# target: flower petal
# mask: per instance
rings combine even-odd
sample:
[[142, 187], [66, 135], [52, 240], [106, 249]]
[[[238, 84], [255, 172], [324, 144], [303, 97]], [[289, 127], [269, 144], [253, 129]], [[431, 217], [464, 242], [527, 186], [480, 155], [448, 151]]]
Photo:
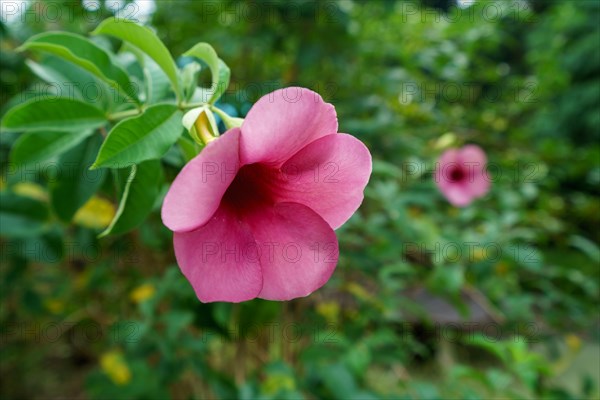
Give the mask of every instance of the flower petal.
[[474, 197], [470, 191], [470, 187], [463, 183], [451, 183], [444, 186], [440, 185], [440, 189], [443, 194], [449, 202], [453, 205], [457, 207], [464, 207], [468, 205], [472, 202]]
[[318, 214], [306, 206], [295, 203], [279, 203], [271, 208], [261, 210], [246, 217], [260, 251], [260, 261], [263, 277], [263, 284], [262, 289], [258, 297], [269, 300], [287, 300], [308, 295], [322, 286], [329, 280], [336, 266], [339, 254], [338, 242], [334, 232], [326, 221], [321, 218]]
[[484, 169], [487, 162], [487, 158], [484, 151], [480, 147], [476, 145], [467, 145], [458, 151], [458, 158], [459, 162], [464, 163], [468, 166], [473, 166], [475, 170], [480, 170]]
[[476, 172], [470, 179], [469, 186], [469, 191], [473, 196], [477, 197], [481, 197], [485, 195], [489, 191], [491, 184], [490, 179], [486, 171]]
[[311, 208], [327, 221], [332, 228], [336, 229], [349, 219], [360, 205], [364, 197], [363, 192], [368, 182], [372, 169], [372, 160], [368, 149], [362, 142], [352, 136], [345, 134], [333, 134], [321, 138], [311, 143], [298, 152], [282, 166], [280, 178], [277, 183], [276, 195], [278, 200], [303, 204]]
[[230, 302], [239, 302], [253, 299], [260, 293], [262, 286], [262, 280], [260, 263], [252, 233], [247, 225], [240, 221], [236, 214], [224, 207], [220, 207], [205, 225], [191, 232], [174, 232], [174, 245], [176, 258], [182, 272], [191, 283], [199, 299], [203, 302], [225, 301]]
[[435, 170], [433, 175], [434, 181], [442, 193], [446, 194], [446, 189], [456, 184], [450, 178], [451, 171], [457, 167], [458, 163], [458, 151], [455, 149], [449, 149], [442, 154], [439, 159], [435, 166]]
[[332, 105], [324, 102], [320, 95], [308, 89], [296, 87], [291, 87], [277, 90], [259, 99], [250, 110], [241, 127], [242, 133], [240, 141], [240, 157], [244, 164], [261, 162], [272, 165], [280, 165], [305, 146], [315, 140], [326, 135], [336, 133], [338, 126], [336, 112]]
[[458, 158], [461, 163], [465, 165], [465, 169], [469, 171], [468, 184], [468, 191], [475, 197], [480, 197], [484, 195], [489, 191], [491, 182], [486, 170], [487, 158], [485, 153], [478, 145], [467, 145], [458, 151]]
[[200, 153], [184, 167], [174, 181], [164, 200], [162, 210], [162, 221], [171, 231], [180, 232], [191, 231], [206, 223], [212, 216], [219, 206], [223, 195], [234, 178], [240, 167], [239, 158], [239, 142], [240, 132], [239, 128], [234, 128], [208, 144]]

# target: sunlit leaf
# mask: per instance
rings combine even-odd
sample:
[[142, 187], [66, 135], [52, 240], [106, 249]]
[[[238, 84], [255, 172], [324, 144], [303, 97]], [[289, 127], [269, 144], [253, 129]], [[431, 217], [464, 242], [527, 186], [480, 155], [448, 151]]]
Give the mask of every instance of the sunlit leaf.
[[97, 168], [101, 167], [122, 168], [147, 160], [161, 158], [177, 140], [183, 132], [183, 128], [181, 124], [182, 113], [178, 110], [176, 106], [163, 104], [149, 107], [142, 115], [122, 121], [114, 126], [101, 148], [93, 167]]
[[180, 99], [182, 96], [177, 67], [169, 51], [153, 31], [146, 27], [137, 24], [131, 21], [123, 19], [110, 18], [105, 20], [91, 33], [97, 35], [103, 34], [115, 37], [131, 44], [143, 51], [158, 64], [168, 77], [175, 92]]
[[66, 32], [46, 32], [37, 35], [31, 38], [22, 45], [19, 49], [24, 49], [46, 52], [62, 58], [71, 62], [90, 72], [97, 77], [105, 81], [120, 91], [133, 101], [139, 103], [137, 89], [130, 80], [127, 73], [114, 62], [106, 51], [86, 38], [78, 35]]
[[213, 103], [219, 99], [221, 95], [225, 92], [229, 85], [230, 77], [230, 69], [219, 57], [211, 45], [207, 43], [199, 43], [183, 54], [189, 56], [197, 58], [203, 61], [208, 65], [211, 72], [211, 78], [212, 82], [211, 87], [211, 95], [209, 99], [202, 99], [211, 103]]
[[65, 98], [59, 98], [57, 99], [44, 99], [40, 100], [36, 99], [28, 101], [9, 110], [3, 118], [1, 127], [6, 130], [21, 131], [81, 130], [98, 128], [107, 122], [106, 118], [103, 112], [93, 106], [81, 101]]

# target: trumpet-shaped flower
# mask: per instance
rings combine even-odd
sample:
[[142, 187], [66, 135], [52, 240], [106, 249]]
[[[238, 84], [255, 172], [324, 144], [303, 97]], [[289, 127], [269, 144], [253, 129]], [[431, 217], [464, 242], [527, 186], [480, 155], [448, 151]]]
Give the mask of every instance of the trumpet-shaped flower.
[[240, 128], [231, 129], [207, 145], [202, 152], [185, 166], [174, 181], [163, 202], [162, 217], [164, 224], [174, 232], [175, 255], [183, 273], [192, 285], [199, 299], [204, 302], [219, 301], [240, 302], [258, 297], [271, 300], [287, 300], [308, 295], [326, 283], [332, 275], [338, 260], [339, 248], [334, 230], [350, 218], [362, 202], [364, 189], [371, 173], [371, 156], [365, 145], [351, 135], [339, 133], [335, 109], [314, 92], [301, 88], [288, 88], [275, 91], [263, 97], [252, 107]]
[[458, 149], [449, 149], [442, 154], [436, 166], [434, 177], [435, 182], [442, 193], [451, 204], [458, 207], [464, 207], [468, 205], [475, 199], [483, 196], [489, 191], [490, 185], [490, 181], [486, 171], [486, 156], [483, 150], [479, 147], [475, 145], [468, 145]]

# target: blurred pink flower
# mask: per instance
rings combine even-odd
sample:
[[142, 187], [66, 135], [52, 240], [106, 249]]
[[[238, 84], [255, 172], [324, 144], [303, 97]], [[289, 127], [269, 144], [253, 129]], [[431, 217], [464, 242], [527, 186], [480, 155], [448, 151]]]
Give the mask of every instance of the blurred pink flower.
[[467, 145], [459, 149], [449, 149], [442, 154], [438, 161], [434, 175], [434, 179], [439, 189], [449, 202], [455, 206], [462, 207], [469, 205], [475, 199], [483, 196], [489, 191], [490, 185], [490, 181], [486, 171], [486, 166], [487, 160], [484, 151], [479, 147], [475, 145]]
[[324, 102], [318, 94], [302, 87], [278, 90], [263, 97], [252, 107], [241, 127], [231, 129], [207, 145], [200, 154], [188, 163], [177, 176], [165, 198], [162, 209], [163, 223], [174, 232], [175, 255], [182, 271], [192, 285], [199, 299], [204, 302], [220, 301], [239, 302], [258, 297], [271, 300], [287, 300], [308, 295], [326, 283], [334, 271], [339, 255], [338, 243], [334, 231], [352, 216], [363, 200], [363, 191], [369, 179], [372, 167], [371, 156], [364, 144], [350, 135], [337, 133], [338, 125], [334, 106]]

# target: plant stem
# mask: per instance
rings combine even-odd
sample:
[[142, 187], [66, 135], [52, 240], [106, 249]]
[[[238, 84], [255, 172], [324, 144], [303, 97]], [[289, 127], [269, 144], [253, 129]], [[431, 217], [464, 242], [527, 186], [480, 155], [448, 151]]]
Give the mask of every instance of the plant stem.
[[[113, 113], [107, 115], [108, 120], [112, 122], [131, 117], [139, 115], [145, 111], [146, 107], [144, 107], [137, 109], [132, 109]], [[203, 106], [207, 103], [189, 103], [188, 104], [182, 103], [177, 104], [178, 108], [183, 111], [194, 108]]]

